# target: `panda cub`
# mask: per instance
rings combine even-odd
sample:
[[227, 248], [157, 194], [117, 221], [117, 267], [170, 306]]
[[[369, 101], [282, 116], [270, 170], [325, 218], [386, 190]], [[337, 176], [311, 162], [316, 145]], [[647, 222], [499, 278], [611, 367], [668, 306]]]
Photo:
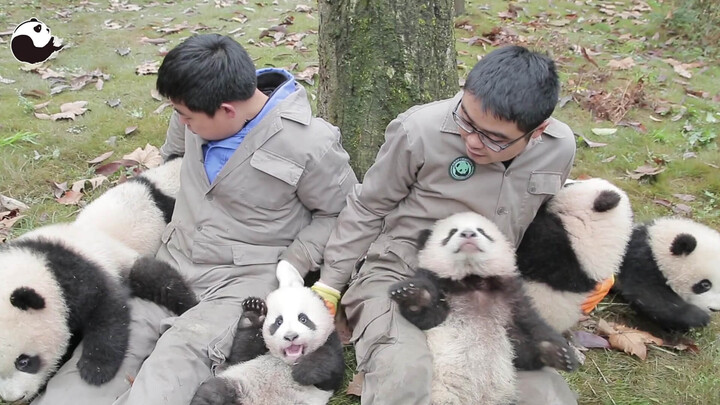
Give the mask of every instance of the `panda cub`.
[[711, 313], [720, 311], [720, 233], [702, 224], [683, 218], [666, 217], [657, 219], [649, 223], [636, 226], [623, 261], [615, 288], [631, 305], [634, 309], [664, 328], [670, 330], [684, 330], [708, 325]]
[[334, 391], [342, 385], [344, 370], [344, 361], [341, 342], [334, 328], [334, 320], [320, 296], [303, 285], [303, 281], [296, 272], [278, 268], [279, 288], [268, 295], [266, 304], [261, 298], [248, 298], [243, 303], [243, 314], [239, 321], [230, 356], [227, 361], [232, 366], [201, 384], [190, 405], [261, 405], [294, 404], [319, 405], [327, 403]]
[[582, 315], [581, 306], [598, 283], [617, 273], [632, 231], [633, 215], [629, 199], [625, 192], [604, 179], [595, 178], [587, 180], [566, 183], [558, 193], [542, 206], [523, 236], [521, 243], [517, 250], [518, 269], [526, 283], [528, 292], [538, 311], [548, 323], [558, 331], [563, 332], [576, 324]]
[[161, 236], [172, 217], [176, 196], [180, 187], [180, 171], [183, 158], [176, 157], [157, 167], [149, 169], [123, 183], [111, 188], [89, 204], [77, 215], [76, 223], [97, 229], [120, 241], [142, 255], [155, 254], [161, 243]]
[[41, 390], [52, 375], [70, 356], [75, 346], [82, 339], [82, 354], [76, 366], [81, 378], [89, 384], [100, 385], [112, 379], [122, 363], [128, 344], [130, 318], [127, 300], [130, 291], [121, 278], [126, 276], [130, 282], [143, 286], [138, 296], [153, 300], [179, 314], [196, 303], [194, 295], [177, 272], [167, 264], [151, 258], [140, 258], [136, 252], [101, 232], [73, 223], [50, 225], [36, 229], [0, 246], [0, 361], [0, 402], [29, 401]]
[[[433, 356], [433, 380], [431, 390], [431, 402], [437, 404], [508, 404], [516, 400], [516, 391], [514, 359], [517, 366], [524, 369], [538, 369], [545, 365], [564, 370], [573, 370], [577, 365], [577, 361], [564, 338], [545, 323], [535, 311], [523, 289], [523, 285], [516, 267], [513, 247], [493, 222], [479, 214], [468, 212], [454, 215], [436, 222], [431, 230], [424, 231], [419, 240], [418, 269], [415, 277], [393, 284], [389, 296], [398, 303], [401, 314], [412, 323], [425, 331], [429, 348]], [[522, 349], [516, 355], [513, 344]]]
[[48, 26], [35, 18], [31, 18], [18, 25], [13, 32], [11, 39], [11, 50], [13, 54], [18, 61], [29, 63], [35, 63], [42, 62], [49, 58], [53, 52], [57, 51], [63, 48], [63, 44], [59, 46], [55, 45], [55, 38], [52, 34]]

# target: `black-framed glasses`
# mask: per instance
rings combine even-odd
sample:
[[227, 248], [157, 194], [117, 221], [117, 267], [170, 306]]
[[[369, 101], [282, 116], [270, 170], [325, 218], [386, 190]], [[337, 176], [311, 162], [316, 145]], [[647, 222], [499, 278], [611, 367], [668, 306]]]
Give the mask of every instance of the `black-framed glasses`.
[[477, 134], [482, 143], [491, 150], [495, 152], [499, 152], [508, 148], [519, 141], [533, 134], [538, 129], [536, 128], [513, 140], [508, 142], [500, 143], [492, 140], [486, 132], [475, 127], [459, 115], [458, 112], [461, 106], [462, 100], [460, 100], [452, 112], [454, 122], [464, 131], [471, 134], [473, 133]]

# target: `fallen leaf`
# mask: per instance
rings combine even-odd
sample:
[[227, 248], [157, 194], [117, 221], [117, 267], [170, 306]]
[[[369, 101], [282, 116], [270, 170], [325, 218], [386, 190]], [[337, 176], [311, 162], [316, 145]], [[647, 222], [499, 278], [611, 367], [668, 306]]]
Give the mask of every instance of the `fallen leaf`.
[[56, 199], [57, 202], [64, 205], [77, 205], [82, 197], [82, 193], [72, 190], [67, 190], [61, 197]]
[[570, 24], [570, 20], [566, 19], [561, 19], [557, 20], [549, 21], [548, 24], [552, 26], [559, 27], [563, 27], [569, 24]]
[[0, 208], [4, 211], [14, 211], [16, 210], [21, 212], [30, 208], [27, 205], [18, 200], [0, 194]]
[[129, 135], [133, 133], [139, 127], [137, 126], [130, 126], [125, 129], [125, 135]]
[[150, 93], [151, 97], [156, 100], [159, 101], [163, 101], [163, 99], [159, 92], [158, 93], [157, 89], [152, 89]]
[[683, 77], [688, 79], [692, 78], [692, 74], [686, 69], [684, 65], [680, 64], [673, 66], [673, 70], [678, 74]]
[[47, 107], [50, 103], [51, 102], [50, 100], [43, 103], [37, 104], [33, 106], [34, 110], [39, 110], [39, 109]]
[[585, 47], [581, 47], [581, 52], [584, 58], [589, 62], [594, 65], [594, 66], [599, 67], [597, 63], [589, 54], [586, 48]]
[[671, 208], [673, 203], [668, 200], [664, 199], [653, 199], [653, 202], [656, 204], [663, 206], [667, 208]]
[[167, 102], [166, 102], [162, 104], [155, 110], [154, 111], [155, 114], [159, 114], [166, 108], [172, 105], [171, 103]]
[[663, 340], [654, 336], [647, 332], [628, 327], [624, 325], [610, 322], [600, 319], [598, 322], [597, 330], [600, 335], [607, 336], [611, 347], [636, 356], [645, 361], [647, 354], [647, 349], [646, 344], [654, 344], [659, 346], [663, 344]]
[[690, 202], [694, 201], [697, 198], [693, 195], [685, 194], [673, 194], [673, 196], [683, 201]]
[[49, 181], [51, 189], [52, 192], [55, 198], [58, 198], [62, 196], [64, 192], [68, 190], [67, 186], [67, 182], [60, 183], [52, 182], [54, 181]]
[[647, 176], [651, 177], [663, 172], [667, 168], [663, 167], [655, 167], [648, 165], [644, 165], [635, 169], [632, 173], [628, 171], [627, 173], [629, 178], [635, 179], [637, 180], [643, 177]]
[[319, 66], [310, 66], [303, 70], [302, 72], [295, 74], [295, 79], [298, 80], [302, 80], [306, 82], [310, 85], [314, 85], [314, 82], [313, 77], [317, 74], [319, 70]]
[[617, 128], [592, 128], [591, 130], [594, 134], [603, 136], [616, 134], [615, 133], [617, 132]]
[[603, 163], [609, 163], [616, 159], [616, 155], [612, 155], [614, 156], [611, 156], [600, 161]]
[[364, 382], [364, 372], [359, 372], [353, 376], [352, 381], [348, 385], [346, 391], [347, 395], [352, 395], [360, 397], [362, 393], [362, 390]]
[[598, 147], [602, 147], [607, 146], [607, 143], [605, 143], [595, 142], [588, 139], [583, 135], [579, 133], [575, 132], [575, 135], [580, 137], [589, 147], [593, 148]]
[[158, 148], [147, 143], [144, 149], [138, 148], [129, 154], [123, 156], [123, 159], [135, 161], [141, 165], [147, 168], [151, 168], [156, 167], [163, 163], [163, 159], [160, 153]]
[[161, 61], [147, 61], [142, 64], [136, 67], [136, 74], [140, 75], [157, 74]]
[[111, 100], [106, 100], [106, 104], [112, 108], [116, 108], [117, 107], [121, 104], [121, 100], [119, 99], [113, 99]]
[[74, 101], [76, 102], [65, 103], [60, 106], [61, 112], [65, 113], [69, 113], [75, 115], [80, 115], [84, 114], [87, 110], [86, 105], [87, 107], [88, 101]]
[[163, 44], [169, 42], [169, 40], [165, 38], [149, 38], [144, 36], [139, 40], [141, 43], [157, 45], [159, 44]]
[[104, 82], [102, 78], [98, 78], [95, 86], [98, 91], [102, 90], [104, 83]]
[[685, 160], [687, 159], [696, 158], [697, 156], [695, 152], [685, 152], [683, 155], [683, 159]]
[[11, 79], [7, 79], [0, 76], [0, 83], [5, 84], [10, 84], [15, 83], [15, 80]]
[[684, 216], [691, 216], [692, 212], [692, 207], [689, 206], [685, 204], [677, 204], [673, 206], [673, 212]]
[[609, 342], [604, 338], [595, 334], [580, 330], [572, 332], [574, 342], [581, 345], [585, 348], [611, 348]]
[[92, 165], [97, 164], [105, 160], [111, 156], [114, 152], [115, 151], [108, 151], [97, 157], [86, 162]]
[[626, 57], [626, 58], [619, 60], [612, 60], [608, 62], [608, 67], [618, 70], [626, 70], [631, 68], [635, 66], [635, 63], [632, 57]]
[[306, 13], [310, 13], [312, 12], [312, 8], [309, 6], [300, 4], [295, 7], [295, 11], [298, 12]]
[[115, 49], [116, 53], [117, 53], [121, 56], [127, 56], [129, 53], [130, 55], [131, 49], [129, 48], [118, 48], [120, 49]]

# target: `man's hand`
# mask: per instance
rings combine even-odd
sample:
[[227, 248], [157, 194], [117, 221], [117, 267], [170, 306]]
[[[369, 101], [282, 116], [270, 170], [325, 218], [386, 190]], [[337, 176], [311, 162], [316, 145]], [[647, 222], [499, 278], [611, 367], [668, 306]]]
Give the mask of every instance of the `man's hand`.
[[325, 284], [320, 281], [318, 281], [310, 288], [314, 291], [324, 300], [326, 306], [333, 316], [336, 314], [341, 294], [339, 291]]
[[599, 303], [608, 293], [614, 284], [614, 276], [611, 277], [598, 283], [595, 288], [588, 296], [581, 306], [581, 308], [584, 314], [589, 314]]

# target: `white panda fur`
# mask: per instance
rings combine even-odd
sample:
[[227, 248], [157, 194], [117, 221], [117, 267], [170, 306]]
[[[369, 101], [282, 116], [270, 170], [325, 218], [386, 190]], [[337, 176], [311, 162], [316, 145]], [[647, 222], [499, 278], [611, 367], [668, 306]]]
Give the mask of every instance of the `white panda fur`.
[[538, 310], [545, 320], [558, 331], [562, 332], [574, 326], [581, 317], [581, 305], [599, 282], [609, 278], [617, 273], [632, 231], [633, 215], [629, 199], [625, 192], [606, 180], [598, 178], [567, 183], [558, 193], [542, 206], [531, 224], [526, 231], [517, 252], [518, 267], [527, 285], [527, 290]]
[[160, 245], [162, 233], [171, 219], [175, 199], [180, 187], [180, 170], [183, 158], [175, 158], [157, 167], [144, 171], [137, 177], [111, 188], [87, 205], [78, 215], [76, 223], [86, 226], [91, 226], [108, 234], [143, 255], [156, 253]]
[[[574, 357], [569, 353], [567, 342], [541, 320], [524, 294], [515, 263], [514, 248], [493, 222], [478, 214], [469, 212], [454, 215], [436, 222], [431, 230], [421, 237], [418, 259], [419, 268], [417, 276], [391, 286], [390, 297], [398, 302], [402, 315], [425, 331], [428, 345], [433, 357], [433, 377], [430, 400], [434, 404], [508, 404], [516, 400], [516, 391], [513, 340], [518, 339], [532, 351], [534, 346], [550, 358], [549, 365], [571, 370], [576, 366]], [[530, 325], [535, 336], [520, 336], [515, 324], [518, 318]], [[533, 352], [533, 362], [542, 355], [538, 352]]]
[[198, 390], [190, 405], [226, 405], [235, 404], [258, 405], [293, 404], [322, 405], [328, 402], [334, 391], [341, 385], [344, 371], [342, 348], [338, 335], [334, 331], [334, 320], [321, 298], [311, 290], [303, 286], [303, 280], [296, 271], [278, 267], [278, 276], [280, 287], [268, 295], [266, 304], [261, 298], [248, 298], [243, 302], [244, 313], [240, 320], [228, 364], [236, 363], [203, 384]]
[[[196, 304], [196, 298], [179, 274], [167, 264], [151, 257], [140, 257], [139, 253], [108, 235], [86, 224], [65, 223], [45, 226], [29, 232], [0, 246], [0, 349], [0, 401], [28, 400], [35, 396], [61, 364], [65, 361], [81, 336], [83, 340], [83, 353], [77, 365], [81, 376], [89, 384], [100, 385], [112, 378], [122, 362], [127, 346], [130, 319], [127, 301], [130, 293], [138, 297], [151, 300], [179, 314]], [[31, 358], [30, 368], [21, 367], [21, 357]]]
[[[107, 287], [116, 298], [123, 299], [127, 293], [119, 283], [119, 276], [123, 270], [129, 270], [137, 256], [135, 252], [107, 236], [90, 232], [86, 229], [69, 224], [57, 224], [40, 228], [27, 233], [3, 246], [0, 252], [0, 341], [0, 397], [6, 401], [13, 401], [34, 396], [60, 364], [71, 340], [72, 332], [69, 325], [70, 309], [67, 304], [67, 294], [56, 274], [50, 268], [46, 251], [22, 244], [28, 241], [52, 241], [86, 258], [91, 258], [92, 263], [107, 276]], [[20, 309], [13, 305], [12, 293], [22, 287], [31, 288], [44, 299], [44, 309]], [[22, 354], [40, 357], [41, 366], [37, 372], [25, 373], [16, 369], [14, 362]], [[129, 322], [127, 312], [115, 314], [118, 322]], [[92, 289], [97, 287], [92, 284], [83, 286]], [[70, 273], [65, 277], [73, 277]]]
[[639, 224], [635, 228], [619, 273], [615, 289], [637, 310], [664, 328], [682, 330], [708, 325], [711, 312], [720, 311], [720, 233], [712, 228], [689, 219], [676, 217], [663, 217], [646, 224]]
[[[33, 18], [33, 19], [25, 21], [18, 25], [14, 31], [11, 39], [21, 35], [24, 35], [30, 38], [36, 48], [43, 48], [52, 38], [50, 30], [43, 22]], [[39, 26], [39, 30], [34, 29]]]

